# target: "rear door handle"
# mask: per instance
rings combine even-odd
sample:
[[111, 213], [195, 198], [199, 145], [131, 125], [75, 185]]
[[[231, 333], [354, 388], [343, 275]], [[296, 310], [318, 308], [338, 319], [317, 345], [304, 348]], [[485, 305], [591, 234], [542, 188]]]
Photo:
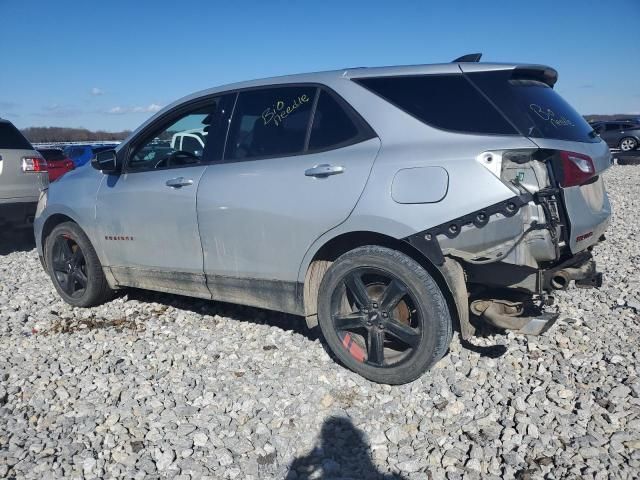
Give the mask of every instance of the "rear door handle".
[[181, 187], [193, 185], [193, 180], [191, 179], [186, 179], [183, 177], [179, 177], [171, 179], [170, 179], [166, 181], [166, 185], [173, 188], [181, 188]]
[[346, 169], [342, 166], [335, 166], [327, 164], [321, 164], [305, 170], [305, 176], [314, 177], [318, 177], [323, 178], [331, 175], [342, 174]]

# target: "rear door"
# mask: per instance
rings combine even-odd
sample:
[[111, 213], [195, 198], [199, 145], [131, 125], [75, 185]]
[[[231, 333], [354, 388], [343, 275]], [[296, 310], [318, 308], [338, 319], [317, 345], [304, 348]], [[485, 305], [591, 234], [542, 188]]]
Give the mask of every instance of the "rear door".
[[[526, 67], [521, 69], [470, 72], [466, 76], [488, 96], [521, 133], [531, 139], [538, 147], [559, 152], [573, 152], [587, 157], [592, 164], [589, 177], [582, 184], [561, 188], [561, 194], [566, 212], [568, 233], [567, 242], [572, 252], [578, 252], [598, 242], [610, 221], [611, 209], [601, 176], [611, 165], [611, 156], [607, 144], [595, 133], [590, 125], [552, 88], [555, 78], [547, 76], [550, 69]], [[560, 154], [553, 156], [556, 160], [555, 169], [559, 169]], [[471, 70], [479, 68], [475, 65]]]
[[15, 126], [8, 122], [0, 120], [0, 199], [3, 203], [14, 202], [37, 202], [40, 190], [48, 185], [47, 173], [24, 172], [22, 166], [22, 159], [41, 155], [35, 152], [30, 144]]
[[347, 218], [363, 190], [380, 144], [372, 131], [343, 100], [333, 93], [313, 85], [277, 86], [240, 92], [234, 111], [223, 163], [208, 166], [201, 181], [198, 193], [198, 218], [204, 253], [204, 269], [214, 298], [287, 310], [268, 290], [291, 294], [288, 299], [293, 299], [300, 265], [306, 251], [317, 238]]

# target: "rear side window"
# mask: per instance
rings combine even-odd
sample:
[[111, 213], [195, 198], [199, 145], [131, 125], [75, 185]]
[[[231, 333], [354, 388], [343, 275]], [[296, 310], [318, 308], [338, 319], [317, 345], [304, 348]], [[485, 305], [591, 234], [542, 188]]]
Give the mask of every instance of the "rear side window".
[[537, 138], [544, 138], [584, 142], [596, 142], [600, 141], [584, 118], [569, 105], [556, 91], [545, 83], [534, 79], [521, 78], [517, 79], [512, 78], [513, 71], [509, 70], [469, 73], [468, 77], [475, 85], [479, 87], [525, 136]]
[[275, 87], [265, 89], [240, 92], [235, 108], [226, 149], [225, 159], [233, 160], [298, 154], [304, 151], [306, 137], [317, 87], [313, 86]]
[[330, 94], [323, 90], [320, 94], [315, 112], [309, 143], [309, 150], [315, 150], [331, 148], [346, 144], [356, 139], [359, 135], [359, 131], [350, 116], [342, 107]]
[[468, 133], [513, 135], [519, 133], [461, 73], [451, 75], [428, 75], [383, 77], [356, 79], [357, 82], [421, 121], [437, 128], [458, 132]]
[[0, 149], [11, 149], [32, 150], [33, 147], [16, 127], [10, 123], [0, 122]]

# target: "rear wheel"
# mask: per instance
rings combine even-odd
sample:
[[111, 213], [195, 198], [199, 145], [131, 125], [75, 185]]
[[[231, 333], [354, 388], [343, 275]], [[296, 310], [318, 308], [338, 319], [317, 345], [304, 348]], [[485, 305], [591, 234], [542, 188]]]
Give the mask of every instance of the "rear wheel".
[[323, 335], [332, 351], [345, 366], [368, 379], [379, 383], [402, 384], [415, 380], [443, 356], [447, 349], [452, 335], [452, 322], [445, 298], [434, 279], [414, 260], [398, 251], [376, 246], [359, 247], [343, 255], [334, 262], [323, 278], [318, 297], [318, 318]]
[[624, 151], [631, 151], [636, 149], [638, 145], [638, 143], [635, 138], [630, 137], [626, 137], [621, 140], [619, 145], [621, 150]]
[[86, 235], [76, 223], [66, 222], [55, 227], [45, 241], [45, 258], [48, 272], [59, 295], [69, 304], [79, 307], [88, 307], [98, 305], [108, 300], [114, 294], [107, 282], [95, 251]]

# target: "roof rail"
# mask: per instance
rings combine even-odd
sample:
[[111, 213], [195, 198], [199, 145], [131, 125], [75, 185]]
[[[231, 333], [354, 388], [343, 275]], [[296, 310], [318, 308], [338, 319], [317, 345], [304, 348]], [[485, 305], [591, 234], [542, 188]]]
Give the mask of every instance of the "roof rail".
[[481, 57], [482, 57], [482, 53], [472, 53], [474, 54], [470, 54], [464, 55], [452, 61], [451, 63], [470, 62], [474, 63], [478, 63], [479, 62]]

